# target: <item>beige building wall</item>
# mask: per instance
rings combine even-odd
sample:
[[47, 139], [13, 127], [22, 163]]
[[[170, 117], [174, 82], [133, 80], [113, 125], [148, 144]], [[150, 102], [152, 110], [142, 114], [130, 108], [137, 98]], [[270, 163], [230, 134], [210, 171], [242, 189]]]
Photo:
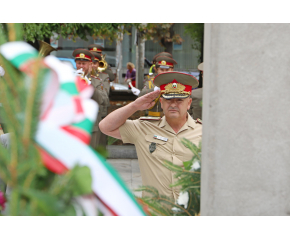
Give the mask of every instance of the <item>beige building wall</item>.
[[290, 215], [290, 93], [290, 50], [289, 46], [290, 32], [290, 24], [205, 24], [203, 108], [203, 138], [201, 188], [201, 215], [249, 215]]

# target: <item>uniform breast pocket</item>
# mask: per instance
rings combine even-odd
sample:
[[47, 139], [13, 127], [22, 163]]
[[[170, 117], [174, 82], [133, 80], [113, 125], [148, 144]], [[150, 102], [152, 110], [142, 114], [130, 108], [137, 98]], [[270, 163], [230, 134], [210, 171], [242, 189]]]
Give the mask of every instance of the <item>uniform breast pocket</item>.
[[[148, 150], [152, 155], [153, 156], [159, 159], [165, 160], [166, 156], [167, 154], [168, 156], [169, 148], [169, 140], [165, 141], [159, 140], [160, 139], [155, 139], [153, 134], [149, 134], [145, 136], [145, 139], [147, 144]], [[169, 160], [168, 158], [167, 160]]]

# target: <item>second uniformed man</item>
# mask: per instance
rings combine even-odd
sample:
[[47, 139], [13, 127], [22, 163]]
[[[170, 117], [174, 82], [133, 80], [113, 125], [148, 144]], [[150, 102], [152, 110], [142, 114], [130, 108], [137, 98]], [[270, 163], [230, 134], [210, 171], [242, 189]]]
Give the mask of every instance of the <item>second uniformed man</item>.
[[[155, 86], [153, 82], [155, 76], [161, 73], [166, 72], [170, 72], [174, 70], [174, 65], [178, 63], [168, 55], [170, 54], [165, 52], [157, 54], [154, 58], [156, 62], [156, 74], [150, 76], [146, 82], [145, 81], [144, 87], [138, 96], [140, 97], [150, 92], [154, 91]], [[148, 110], [148, 117], [144, 117], [145, 120], [145, 118], [149, 118], [158, 120], [161, 116], [162, 110], [161, 105], [159, 101], [159, 97], [155, 100], [156, 104]]]

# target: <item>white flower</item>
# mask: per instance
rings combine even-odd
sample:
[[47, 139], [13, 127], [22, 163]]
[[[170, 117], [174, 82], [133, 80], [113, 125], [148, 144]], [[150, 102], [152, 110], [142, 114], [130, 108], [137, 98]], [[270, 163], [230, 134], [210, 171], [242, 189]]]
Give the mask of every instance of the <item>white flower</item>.
[[179, 196], [177, 200], [177, 203], [180, 205], [184, 205], [185, 210], [186, 209], [188, 205], [189, 195], [187, 191], [183, 192], [180, 192]]
[[192, 170], [196, 170], [200, 169], [200, 163], [197, 161], [196, 161], [192, 164], [191, 169]]
[[175, 212], [177, 212], [181, 211], [179, 208], [175, 207], [174, 206], [171, 210]]

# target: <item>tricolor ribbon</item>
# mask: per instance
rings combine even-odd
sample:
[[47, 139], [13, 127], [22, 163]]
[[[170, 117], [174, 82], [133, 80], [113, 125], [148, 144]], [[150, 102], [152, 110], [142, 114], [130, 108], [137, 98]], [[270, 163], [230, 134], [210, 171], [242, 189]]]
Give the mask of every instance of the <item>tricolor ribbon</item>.
[[[43, 161], [46, 167], [57, 174], [61, 174], [77, 165], [90, 167], [92, 178], [92, 189], [96, 197], [98, 204], [98, 208], [106, 215], [140, 216], [145, 214], [133, 195], [119, 175], [105, 160], [105, 159], [89, 146], [92, 128], [97, 116], [98, 106], [96, 102], [90, 99], [94, 90], [92, 86], [83, 83], [80, 78], [75, 76], [71, 67], [66, 65], [61, 62], [54, 56], [49, 56], [42, 59], [42, 66], [50, 70], [44, 76], [46, 80], [42, 99], [41, 114], [37, 132], [35, 138], [40, 150]], [[31, 65], [38, 57], [38, 52], [28, 44], [24, 42], [9, 42], [0, 47], [0, 53], [16, 67], [31, 77], [34, 74]]]

